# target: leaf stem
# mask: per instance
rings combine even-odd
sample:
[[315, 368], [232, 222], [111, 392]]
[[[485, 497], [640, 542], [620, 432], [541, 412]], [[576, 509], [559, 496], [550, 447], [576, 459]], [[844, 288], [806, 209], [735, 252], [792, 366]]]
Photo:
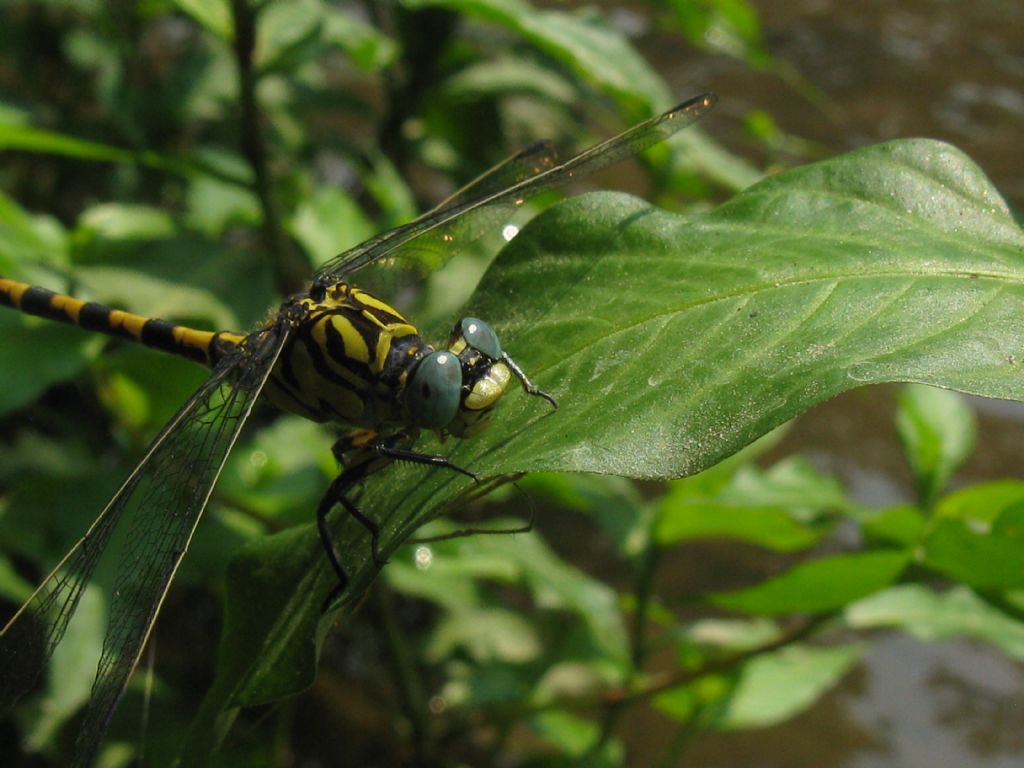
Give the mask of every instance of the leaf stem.
[[[647, 646], [645, 641], [653, 581], [660, 558], [660, 550], [649, 536], [639, 557], [634, 589], [635, 610], [630, 637], [630, 667], [623, 682], [623, 687], [630, 688], [646, 662]], [[588, 751], [588, 757], [596, 757], [612, 736], [616, 726], [628, 702], [618, 701], [606, 704], [602, 718], [598, 735]]]

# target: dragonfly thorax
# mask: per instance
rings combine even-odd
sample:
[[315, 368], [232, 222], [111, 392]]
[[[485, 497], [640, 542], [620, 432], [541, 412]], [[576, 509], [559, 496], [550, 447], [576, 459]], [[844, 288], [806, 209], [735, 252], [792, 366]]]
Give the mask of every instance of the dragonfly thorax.
[[287, 306], [293, 319], [289, 337], [267, 383], [266, 395], [275, 406], [317, 421], [330, 421], [379, 431], [403, 425], [408, 419], [402, 394], [410, 372], [418, 361], [433, 351], [420, 337], [416, 328], [393, 307], [377, 297], [339, 280], [326, 286], [316, 287], [307, 295], [294, 298]]

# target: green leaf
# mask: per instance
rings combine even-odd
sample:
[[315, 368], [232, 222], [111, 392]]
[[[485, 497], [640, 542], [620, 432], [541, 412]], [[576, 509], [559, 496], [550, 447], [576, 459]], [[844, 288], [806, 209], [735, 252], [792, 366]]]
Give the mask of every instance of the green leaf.
[[917, 484], [920, 504], [929, 508], [949, 480], [953, 472], [972, 452], [975, 440], [976, 426], [973, 412], [956, 393], [918, 385], [907, 385], [900, 398], [900, 406], [896, 416], [896, 426]]
[[937, 519], [942, 518], [961, 520], [973, 526], [988, 528], [1003, 511], [1024, 501], [1024, 481], [1009, 479], [976, 484], [959, 490], [945, 496], [937, 503], [934, 514]]
[[258, 16], [256, 57], [261, 74], [276, 72], [291, 74], [303, 64], [311, 60], [321, 53], [324, 47], [322, 36], [324, 21], [324, 4], [319, 0], [292, 0], [286, 3], [268, 3]]
[[[389, 586], [406, 595], [433, 602], [451, 611], [461, 608], [480, 606], [482, 602], [476, 579], [480, 577], [481, 564], [477, 558], [470, 558], [469, 567], [445, 568], [443, 559], [435, 563], [432, 553], [429, 562], [416, 563], [414, 555], [407, 558], [405, 549], [401, 551], [389, 561], [389, 567], [384, 571]], [[502, 575], [510, 579], [514, 577], [518, 569], [511, 565], [488, 560], [482, 569], [486, 576], [494, 576], [494, 570], [505, 571]], [[434, 569], [429, 578], [424, 577], [423, 570], [428, 566]]]
[[[322, 637], [318, 629], [322, 602], [330, 583], [307, 547], [312, 530], [310, 526], [297, 526], [272, 536], [254, 540], [232, 559], [227, 568], [225, 589], [233, 598], [225, 601], [224, 625], [218, 652], [217, 675], [194, 720], [181, 756], [182, 765], [202, 764], [226, 735], [237, 714], [243, 692], [246, 701], [270, 701], [280, 697], [282, 690], [299, 690], [309, 685]], [[257, 661], [267, 662], [271, 675], [261, 674]], [[296, 554], [291, 559], [283, 555], [289, 550]]]
[[228, 0], [172, 0], [173, 4], [180, 10], [190, 16], [202, 26], [223, 40], [228, 41], [232, 40], [234, 36], [234, 25]]
[[64, 638], [54, 651], [47, 673], [47, 683], [39, 716], [26, 736], [27, 741], [36, 751], [52, 743], [58, 729], [88, 701], [95, 675], [95, 666], [100, 654], [107, 625], [107, 612], [101, 590], [92, 585], [85, 589], [79, 608], [69, 625]]
[[[817, 647], [806, 645], [789, 645], [777, 651], [755, 655], [731, 674], [707, 675], [692, 683], [669, 690], [656, 696], [656, 707], [666, 715], [682, 722], [691, 722], [698, 713], [706, 726], [722, 730], [734, 730], [769, 727], [796, 716], [811, 706], [841, 679], [860, 658], [860, 646]], [[704, 643], [733, 650], [748, 649], [777, 638], [778, 630], [772, 623], [706, 621], [693, 628], [680, 647], [680, 657], [685, 659], [690, 651], [689, 643], [698, 638]], [[754, 638], [742, 631], [746, 628], [753, 632]]]
[[796, 716], [814, 704], [818, 698], [838, 683], [860, 658], [861, 650], [856, 646], [816, 647], [794, 644], [775, 653], [757, 656], [744, 665], [715, 726], [723, 730], [734, 730], [769, 727]]
[[53, 155], [81, 160], [122, 164], [135, 164], [166, 172], [188, 177], [201, 173], [205, 173], [231, 184], [245, 186], [248, 180], [221, 173], [215, 166], [205, 163], [202, 159], [182, 158], [150, 150], [135, 151], [111, 145], [86, 140], [65, 134], [18, 123], [0, 123], [0, 150], [12, 150]]
[[1024, 586], [1024, 502], [1019, 502], [1003, 509], [990, 525], [978, 525], [969, 520], [938, 518], [923, 542], [923, 564], [963, 583], [982, 590]]
[[325, 24], [323, 32], [325, 42], [343, 49], [355, 65], [366, 71], [375, 71], [383, 69], [395, 61], [398, 50], [397, 45], [381, 31], [342, 9], [329, 6], [325, 9]]
[[277, 72], [294, 75], [306, 64], [317, 61], [336, 47], [344, 51], [355, 65], [366, 71], [377, 71], [393, 63], [397, 54], [397, 44], [376, 28], [348, 13], [318, 0], [292, 0], [285, 3], [270, 3], [260, 12], [257, 33], [257, 58], [261, 75]]
[[480, 664], [497, 661], [514, 664], [521, 664], [536, 659], [543, 652], [543, 645], [536, 631], [524, 617], [514, 612], [498, 608], [473, 609], [469, 608], [450, 613], [440, 620], [433, 631], [431, 641], [426, 651], [427, 657], [437, 662], [462, 652]]
[[834, 611], [853, 601], [887, 586], [899, 577], [910, 559], [904, 552], [867, 552], [827, 557], [797, 565], [784, 574], [750, 588], [727, 593], [718, 593], [710, 596], [711, 602], [720, 606], [753, 613], [777, 614], [794, 613], [822, 613]]
[[29, 278], [25, 270], [44, 265], [66, 266], [68, 259], [68, 246], [66, 232], [57, 220], [48, 216], [32, 215], [19, 206], [17, 202], [0, 192], [0, 275], [21, 278]]
[[202, 230], [212, 237], [219, 236], [225, 229], [238, 224], [255, 226], [262, 220], [258, 199], [254, 193], [243, 185], [232, 183], [224, 178], [225, 175], [243, 177], [246, 171], [243, 160], [230, 155], [211, 152], [205, 155], [205, 161], [222, 170], [221, 175], [199, 175], [190, 180], [187, 197], [188, 224]]
[[485, 536], [477, 542], [478, 546], [502, 553], [520, 566], [527, 586], [531, 591], [537, 604], [548, 609], [568, 610], [579, 616], [589, 629], [592, 641], [601, 652], [614, 662], [625, 664], [629, 654], [624, 621], [618, 606], [617, 594], [609, 586], [562, 562], [547, 546], [539, 536], [525, 534], [512, 536]]
[[695, 647], [702, 648], [727, 649], [731, 651], [748, 651], [778, 640], [782, 632], [774, 620], [762, 617], [750, 618], [714, 618], [700, 619], [685, 627], [681, 635], [681, 639], [677, 646], [677, 653], [680, 665], [687, 664]]
[[408, 8], [439, 7], [505, 27], [569, 68], [581, 79], [591, 81], [616, 96], [625, 105], [643, 104], [649, 110], [668, 105], [671, 101], [665, 83], [622, 34], [611, 28], [602, 18], [588, 14], [536, 9], [519, 0], [402, 0]]
[[879, 510], [874, 510], [860, 515], [862, 531], [869, 541], [910, 547], [918, 541], [926, 530], [927, 521], [923, 512], [917, 507], [902, 505]]
[[[254, 263], [250, 253], [227, 249], [218, 243], [189, 235], [151, 242], [142, 245], [127, 243], [123, 247], [90, 252], [87, 264], [76, 268], [75, 276], [80, 287], [75, 290], [80, 296], [146, 315], [184, 322], [200, 327], [233, 330], [253, 325], [264, 317], [268, 309], [280, 301], [273, 289], [268, 263]], [[245, 275], [245, 290], [239, 290], [238, 275]]]
[[[8, 377], [0, 389], [0, 414], [8, 413], [33, 401], [54, 384], [67, 380], [79, 374], [102, 345], [100, 339], [72, 328], [5, 312], [0, 315], [0, 334], [5, 340], [0, 346], [0, 371], [18, 371], [18, 375]], [[46, 350], [46, 354], [40, 355], [38, 350]]]
[[[540, 387], [551, 391], [562, 403], [557, 412], [518, 391], [509, 391], [489, 431], [471, 440], [445, 444], [423, 439], [420, 450], [442, 453], [485, 478], [538, 470], [582, 471], [650, 478], [689, 475], [714, 464], [785, 421], [847, 389], [885, 381], [917, 381], [993, 397], [1024, 399], [1019, 357], [1024, 341], [1024, 235], [981, 171], [953, 147], [927, 140], [884, 144], [771, 177], [708, 214], [673, 216], [625, 195], [595, 194], [556, 207], [531, 222], [494, 262], [466, 312], [492, 320], [507, 350]], [[233, 649], [211, 697], [253, 701], [248, 679], [256, 668], [285, 670], [273, 686], [258, 686], [261, 695], [273, 699], [312, 680], [319, 604], [333, 584], [311, 525], [261, 544], [261, 560], [276, 566], [265, 571], [273, 590], [232, 600], [231, 612], [254, 613], [263, 625], [237, 639], [229, 624], [224, 645]], [[906, 563], [902, 553], [877, 552], [810, 563], [789, 575], [789, 583], [738, 602], [773, 611], [828, 611], [893, 581]], [[473, 484], [457, 474], [398, 464], [367, 481], [360, 503], [382, 526], [382, 554], [386, 557], [423, 523], [438, 514]], [[346, 606], [365, 590], [375, 574], [364, 529], [339, 513], [330, 522], [352, 580]], [[202, 716], [216, 729], [220, 711], [212, 700]], [[447, 327], [423, 328], [428, 339], [444, 338]]]
[[370, 222], [355, 202], [341, 190], [331, 187], [322, 187], [304, 199], [297, 208], [288, 228], [310, 255], [314, 265], [319, 265], [341, 252], [369, 238], [373, 233]]
[[[429, 556], [418, 562], [420, 585], [410, 584], [410, 574], [404, 573], [402, 582], [410, 592], [430, 597], [438, 591], [430, 582], [436, 572], [440, 577], [442, 587], [453, 580], [468, 583], [481, 579], [520, 583], [530, 591], [536, 604], [543, 610], [572, 612], [588, 628], [591, 645], [615, 664], [623, 665], [628, 654], [625, 629], [616, 594], [609, 587], [561, 561], [535, 533], [521, 533], [512, 535], [491, 535], [471, 537], [421, 546]], [[452, 612], [464, 607], [457, 600], [441, 596], [436, 600]], [[493, 530], [510, 529], [521, 521], [503, 520], [493, 522]], [[476, 602], [467, 587], [452, 594], [471, 599], [470, 606]], [[438, 530], [435, 525], [429, 532], [434, 535]]]
[[503, 96], [514, 93], [519, 94], [524, 93], [540, 97], [556, 104], [571, 104], [576, 97], [576, 91], [568, 81], [558, 73], [536, 62], [520, 57], [507, 56], [491, 60], [487, 60], [464, 67], [444, 82], [445, 89], [453, 98], [476, 99], [486, 96]]
[[703, 538], [730, 538], [745, 541], [778, 551], [793, 551], [810, 547], [821, 535], [796, 521], [786, 509], [768, 507], [736, 506], [712, 500], [683, 499], [675, 498], [670, 494], [662, 503], [659, 521], [654, 535], [659, 544], [668, 546], [685, 540]]
[[633, 482], [621, 477], [554, 473], [536, 473], [528, 476], [518, 483], [525, 493], [548, 506], [556, 505], [593, 518], [622, 556], [633, 557], [647, 550], [653, 518], [653, 511]]
[[590, 750], [597, 742], [600, 735], [598, 725], [590, 720], [581, 718], [568, 712], [550, 711], [536, 715], [532, 720], [532, 725], [541, 735], [558, 747], [559, 751], [577, 760], [582, 760], [585, 756], [587, 768], [611, 768], [622, 765], [624, 756], [621, 743], [614, 739], [609, 739], [595, 755]]
[[72, 234], [74, 257], [79, 263], [91, 260], [108, 260], [116, 256], [129, 255], [148, 241], [162, 240], [172, 237], [177, 229], [174, 220], [167, 211], [143, 205], [131, 205], [116, 203], [103, 203], [87, 209], [79, 216]]
[[809, 547], [819, 539], [822, 532], [805, 524], [821, 511], [845, 507], [846, 501], [837, 482], [818, 474], [805, 460], [792, 459], [782, 462], [765, 473], [751, 466], [742, 467], [727, 485], [711, 496], [695, 495], [686, 484], [676, 484], [662, 501], [655, 537], [660, 544], [667, 545], [691, 538], [725, 537], [742, 540], [779, 551], [792, 551]]
[[[30, 598], [35, 589], [35, 585], [29, 582], [18, 572], [10, 558], [4, 557], [0, 559], [0, 596], [14, 605], [20, 605]], [[0, 514], [6, 513], [5, 505], [0, 505]]]
[[681, 29], [693, 43], [745, 60], [753, 66], [763, 68], [771, 64], [772, 60], [763, 39], [757, 12], [752, 5], [745, 0], [707, 0], [698, 3], [691, 0], [670, 0], [667, 5], [673, 12]]
[[968, 588], [960, 587], [941, 593], [919, 584], [907, 584], [896, 586], [861, 600], [847, 607], [844, 613], [846, 624], [855, 629], [897, 628], [925, 641], [932, 641], [955, 637], [967, 637], [989, 642], [1014, 659], [1024, 661], [1024, 624], [993, 607]]
[[166, 210], [143, 205], [131, 205], [120, 203], [103, 203], [87, 209], [79, 216], [77, 227], [91, 236], [106, 240], [150, 240], [161, 239], [171, 236], [176, 230], [176, 226], [171, 215]]
[[243, 440], [234, 448], [216, 489], [217, 496], [226, 503], [262, 517], [293, 523], [308, 522], [311, 504], [322, 494], [331, 475], [337, 472], [337, 465], [330, 451], [332, 438], [321, 426], [297, 416], [282, 416], [247, 440]]
[[136, 155], [129, 150], [76, 138], [71, 136], [26, 125], [12, 124], [0, 124], [0, 150], [15, 150], [51, 154], [86, 160], [121, 163], [132, 163]]

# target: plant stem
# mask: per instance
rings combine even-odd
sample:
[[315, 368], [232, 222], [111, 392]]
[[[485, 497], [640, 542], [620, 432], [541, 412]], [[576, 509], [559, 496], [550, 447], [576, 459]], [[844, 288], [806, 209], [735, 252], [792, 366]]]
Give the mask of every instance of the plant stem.
[[680, 725], [664, 758], [661, 763], [662, 768], [672, 768], [679, 765], [683, 754], [692, 741], [694, 736], [698, 731], [698, 724], [703, 710], [699, 708], [693, 715]]
[[253, 61], [256, 33], [256, 13], [249, 6], [247, 0], [231, 0], [235, 31], [234, 46], [239, 84], [241, 150], [252, 168], [254, 189], [262, 211], [262, 226], [265, 243], [270, 252], [277, 286], [287, 296], [301, 288], [309, 270], [289, 243], [282, 229], [280, 213], [274, 198], [272, 180], [267, 159], [267, 151], [261, 128], [261, 117], [256, 96], [258, 74], [254, 68]]
[[[634, 617], [630, 639], [630, 666], [622, 687], [630, 688], [646, 662], [646, 644], [647, 620], [652, 592], [653, 579], [661, 553], [648, 537], [647, 543], [640, 555], [634, 589], [635, 603]], [[595, 757], [613, 735], [616, 726], [628, 702], [620, 701], [606, 704], [598, 736], [588, 751], [588, 757]]]

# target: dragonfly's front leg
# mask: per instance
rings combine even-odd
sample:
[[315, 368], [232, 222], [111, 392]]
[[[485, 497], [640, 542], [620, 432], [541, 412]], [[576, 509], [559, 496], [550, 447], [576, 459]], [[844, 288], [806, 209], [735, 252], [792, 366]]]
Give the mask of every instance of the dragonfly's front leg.
[[419, 453], [411, 449], [417, 437], [415, 433], [403, 432], [387, 435], [364, 431], [347, 435], [336, 442], [331, 451], [342, 466], [342, 472], [331, 484], [318, 506], [317, 515], [318, 530], [324, 550], [339, 582], [324, 602], [325, 611], [347, 587], [349, 579], [328, 524], [327, 515], [336, 504], [340, 504], [353, 518], [369, 532], [371, 539], [371, 556], [375, 567], [380, 568], [383, 564], [379, 550], [380, 527], [373, 519], [364, 514], [348, 496], [348, 492], [370, 475], [399, 460], [458, 472], [479, 481], [475, 474], [454, 464], [444, 456]]

